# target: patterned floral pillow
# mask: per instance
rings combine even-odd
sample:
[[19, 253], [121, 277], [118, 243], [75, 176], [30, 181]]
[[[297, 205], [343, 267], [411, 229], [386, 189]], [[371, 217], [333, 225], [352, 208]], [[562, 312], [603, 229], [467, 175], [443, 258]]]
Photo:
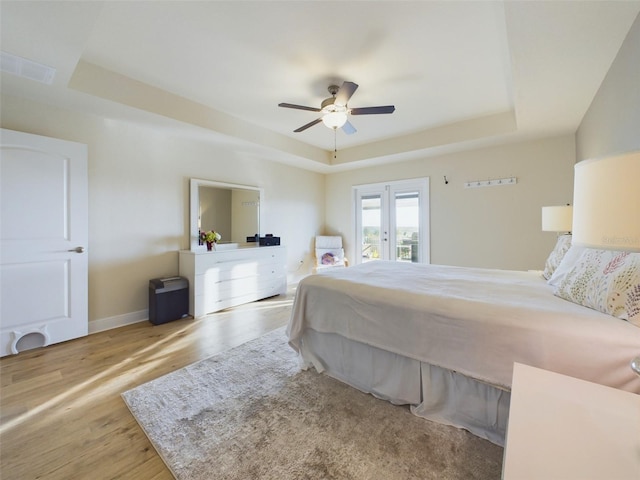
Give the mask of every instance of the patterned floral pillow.
[[571, 270], [586, 248], [581, 246], [574, 245], [572, 244], [560, 263], [553, 273], [551, 277], [547, 282], [550, 285], [557, 287]]
[[340, 248], [335, 249], [315, 249], [316, 261], [317, 265], [345, 265], [344, 256], [344, 250]]
[[572, 237], [569, 233], [558, 237], [556, 244], [546, 261], [544, 270], [542, 274], [545, 279], [549, 280], [571, 246], [571, 241]]
[[555, 295], [578, 304], [600, 311], [628, 321], [640, 327], [640, 253], [635, 253], [590, 249], [586, 248], [574, 266], [554, 291]]

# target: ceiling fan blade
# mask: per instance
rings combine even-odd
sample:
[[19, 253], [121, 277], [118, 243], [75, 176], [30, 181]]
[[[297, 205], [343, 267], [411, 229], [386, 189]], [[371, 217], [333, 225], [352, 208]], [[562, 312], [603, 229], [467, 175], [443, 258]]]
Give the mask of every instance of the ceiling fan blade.
[[350, 135], [357, 132], [356, 128], [347, 120], [345, 124], [342, 127], [342, 131], [343, 129], [344, 133]]
[[295, 130], [293, 131], [296, 133], [302, 132], [303, 131], [321, 122], [322, 120], [322, 118], [318, 118], [309, 123], [302, 126]]
[[381, 114], [389, 114], [395, 112], [395, 106], [391, 105], [387, 106], [368, 107], [360, 108], [353, 108], [349, 110], [352, 115], [358, 115]]
[[277, 105], [280, 107], [296, 109], [311, 111], [317, 112], [321, 111], [319, 108], [304, 106], [294, 104], [286, 103], [281, 103]]
[[345, 106], [358, 87], [358, 85], [352, 82], [345, 81], [342, 85], [338, 91], [334, 104], [336, 105]]

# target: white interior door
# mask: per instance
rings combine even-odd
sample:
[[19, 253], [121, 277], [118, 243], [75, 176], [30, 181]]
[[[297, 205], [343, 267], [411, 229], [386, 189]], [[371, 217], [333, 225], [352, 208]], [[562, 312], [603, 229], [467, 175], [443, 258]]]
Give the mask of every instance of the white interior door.
[[356, 211], [356, 241], [359, 249], [356, 264], [375, 260], [387, 260], [418, 263], [429, 263], [429, 221], [428, 178], [408, 180], [358, 186], [354, 187]]
[[88, 335], [88, 265], [87, 256], [88, 230], [87, 145], [2, 129], [0, 142], [0, 356]]

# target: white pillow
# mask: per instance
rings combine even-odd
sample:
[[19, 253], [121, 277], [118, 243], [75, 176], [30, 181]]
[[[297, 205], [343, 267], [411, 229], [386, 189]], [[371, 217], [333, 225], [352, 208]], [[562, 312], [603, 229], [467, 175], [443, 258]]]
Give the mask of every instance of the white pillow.
[[558, 237], [556, 244], [546, 261], [544, 270], [542, 274], [545, 279], [549, 280], [556, 269], [571, 246], [571, 241], [572, 237], [569, 233]]
[[555, 290], [554, 294], [571, 302], [588, 307], [630, 322], [640, 327], [640, 253], [633, 253], [616, 251], [589, 249], [585, 249], [578, 260]]
[[586, 249], [586, 247], [572, 245], [566, 253], [552, 275], [547, 282], [550, 285], [557, 287], [565, 277], [567, 273], [571, 270], [581, 255]]

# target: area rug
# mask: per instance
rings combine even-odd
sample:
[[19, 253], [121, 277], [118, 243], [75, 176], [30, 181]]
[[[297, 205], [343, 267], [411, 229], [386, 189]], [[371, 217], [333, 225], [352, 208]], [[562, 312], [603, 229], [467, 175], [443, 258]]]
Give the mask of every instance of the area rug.
[[503, 449], [463, 430], [437, 424], [415, 416], [406, 407], [396, 406], [359, 391], [314, 370], [301, 371], [294, 351], [288, 346], [283, 327], [255, 340], [189, 366], [123, 393], [125, 402], [174, 476], [180, 480], [315, 479], [439, 479], [500, 479]]

